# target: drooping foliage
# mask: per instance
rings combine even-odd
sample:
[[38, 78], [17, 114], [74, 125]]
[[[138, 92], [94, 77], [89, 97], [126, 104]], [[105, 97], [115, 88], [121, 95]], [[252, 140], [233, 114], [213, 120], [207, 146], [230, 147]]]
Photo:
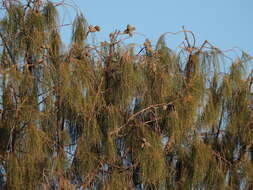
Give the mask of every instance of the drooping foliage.
[[[126, 47], [124, 39], [133, 35], [135, 28], [129, 25], [125, 31], [116, 31], [110, 34], [109, 42], [102, 42], [100, 46], [88, 43], [89, 34], [101, 31], [98, 26], [89, 26], [83, 15], [79, 14], [73, 22], [72, 39], [68, 49], [64, 48], [61, 38], [57, 8], [61, 3], [40, 0], [14, 1], [4, 0], [2, 9], [6, 12], [0, 21], [0, 109], [0, 189], [10, 190], [59, 189], [113, 189], [117, 190], [134, 189], [161, 190], [168, 189], [179, 190], [190, 189], [207, 190], [240, 189], [249, 190], [253, 189], [253, 116], [252, 74], [246, 67], [250, 63], [251, 57], [245, 53], [234, 60], [224, 59], [225, 55], [206, 40], [199, 48], [189, 41], [191, 32], [183, 30], [186, 45], [178, 54], [166, 46], [165, 35], [161, 35], [154, 49], [148, 38], [144, 43], [141, 51], [137, 54], [131, 45]], [[223, 64], [227, 64], [226, 69], [220, 69]]]

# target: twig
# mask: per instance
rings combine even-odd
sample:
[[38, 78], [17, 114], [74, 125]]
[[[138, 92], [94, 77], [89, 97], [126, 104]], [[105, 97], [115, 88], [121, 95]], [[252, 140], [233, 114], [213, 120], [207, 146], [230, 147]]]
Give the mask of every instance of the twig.
[[184, 34], [185, 38], [186, 43], [187, 41], [188, 48], [192, 47], [191, 46], [186, 32], [184, 26], [182, 27], [183, 29]]
[[223, 118], [224, 110], [224, 100], [222, 104], [221, 116], [219, 121], [218, 130], [216, 136], [216, 140], [218, 140], [219, 135], [220, 131]]
[[88, 187], [92, 181], [97, 174], [97, 173], [102, 165], [101, 161], [100, 163], [93, 173], [89, 174], [87, 177], [87, 182], [86, 182], [82, 185], [83, 189], [86, 189], [87, 185]]
[[159, 104], [151, 105], [145, 108], [134, 114], [130, 117], [128, 118], [127, 122], [118, 128], [113, 131], [110, 132], [110, 135], [116, 134], [117, 133], [123, 129], [124, 127], [128, 125], [131, 120], [132, 120], [137, 116], [150, 109], [151, 109], [164, 106], [172, 105], [177, 99], [168, 103], [163, 103]]
[[226, 163], [231, 166], [232, 165], [227, 159], [222, 156], [217, 152], [213, 150], [211, 150], [212, 154], [218, 157]]

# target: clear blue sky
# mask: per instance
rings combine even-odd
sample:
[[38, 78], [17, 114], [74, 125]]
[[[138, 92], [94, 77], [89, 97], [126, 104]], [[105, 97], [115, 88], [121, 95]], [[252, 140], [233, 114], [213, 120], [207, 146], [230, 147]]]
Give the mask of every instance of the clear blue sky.
[[[129, 0], [125, 1], [119, 0], [66, 0], [69, 4], [73, 1], [78, 8], [85, 16], [89, 24], [101, 26], [102, 29], [100, 33], [96, 35], [97, 40], [99, 41], [108, 39], [108, 34], [116, 29], [124, 30], [127, 24], [134, 25], [139, 33], [144, 34], [155, 43], [162, 33], [179, 31], [183, 25], [188, 29], [194, 32], [199, 43], [207, 40], [216, 46], [222, 49], [229, 49], [237, 46], [249, 53], [251, 55], [253, 55], [253, 0], [167, 0]], [[176, 36], [168, 35], [167, 40], [168, 46], [173, 49], [184, 39], [182, 35]], [[69, 7], [61, 11], [64, 16], [64, 23], [71, 22], [77, 11]], [[145, 38], [141, 36], [137, 36], [128, 42], [138, 42], [138, 45], [142, 44]], [[64, 29], [63, 36], [65, 42], [69, 41], [68, 29]]]

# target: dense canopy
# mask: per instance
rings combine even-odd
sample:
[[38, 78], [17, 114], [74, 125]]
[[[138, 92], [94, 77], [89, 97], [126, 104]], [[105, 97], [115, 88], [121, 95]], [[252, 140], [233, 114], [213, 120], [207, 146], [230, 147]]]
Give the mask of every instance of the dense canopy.
[[64, 2], [57, 3], [44, 0], [30, 0], [22, 1], [6, 0], [1, 2], [3, 15], [0, 20], [0, 183], [0, 189], [9, 190], [72, 190], [76, 189], [113, 190], [139, 189], [152, 190], [183, 190], [187, 189], [206, 190], [249, 190], [253, 189], [253, 117], [252, 72], [247, 68], [247, 64], [251, 64], [251, 57], [243, 51], [241, 56], [232, 60], [206, 40], [199, 48], [195, 44], [195, 37], [193, 33], [184, 29], [178, 32], [185, 35], [180, 51], [176, 52], [167, 47], [165, 40], [167, 33], [161, 36], [155, 46], [147, 39], [143, 43], [141, 51], [137, 51], [132, 45], [127, 45], [127, 39], [135, 35], [135, 27], [128, 25], [124, 31], [116, 30], [109, 35], [109, 41], [88, 43], [90, 37], [100, 31], [100, 26], [89, 25], [82, 14], [78, 14], [73, 22], [72, 41], [68, 48], [64, 47], [60, 34], [61, 27], [58, 21], [58, 6], [64, 6]]

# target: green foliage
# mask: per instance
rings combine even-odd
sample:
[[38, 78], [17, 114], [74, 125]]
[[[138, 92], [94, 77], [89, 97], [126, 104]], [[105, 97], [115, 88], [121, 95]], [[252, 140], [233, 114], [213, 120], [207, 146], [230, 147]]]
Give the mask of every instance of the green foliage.
[[58, 26], [57, 25], [58, 20], [57, 22], [58, 13], [55, 6], [54, 6], [52, 2], [48, 1], [46, 5], [43, 8], [43, 12], [42, 12], [44, 19], [44, 23], [47, 27], [50, 30], [56, 29], [54, 28]]
[[250, 62], [251, 57], [243, 52], [241, 57], [231, 62], [229, 71], [220, 70], [220, 66], [228, 62], [220, 51], [212, 46], [207, 49], [207, 41], [200, 47], [189, 44], [186, 31], [183, 30], [188, 47], [182, 48], [179, 53], [173, 51], [166, 45], [165, 34], [160, 37], [154, 49], [148, 39], [144, 42], [142, 51], [136, 55], [134, 47], [124, 45], [125, 34], [134, 35], [134, 29], [130, 24], [124, 32], [116, 31], [110, 34], [110, 41], [100, 43], [88, 44], [90, 35], [97, 27], [89, 27], [83, 15], [79, 13], [73, 22], [72, 41], [70, 49], [64, 49], [60, 34], [60, 28], [58, 21], [57, 4], [49, 1], [10, 1], [0, 22], [0, 37], [1, 41], [0, 62], [0, 189], [9, 190], [56, 189], [113, 189], [117, 190], [134, 189], [160, 190], [171, 189], [181, 190], [186, 189], [207, 190], [218, 189], [253, 189], [253, 147], [252, 74], [249, 73], [245, 64]]
[[86, 39], [87, 29], [87, 24], [85, 19], [83, 15], [81, 14], [82, 15], [77, 15], [74, 21], [73, 25], [72, 38], [72, 42], [78, 44], [79, 46], [83, 46], [84, 44], [84, 40]]

